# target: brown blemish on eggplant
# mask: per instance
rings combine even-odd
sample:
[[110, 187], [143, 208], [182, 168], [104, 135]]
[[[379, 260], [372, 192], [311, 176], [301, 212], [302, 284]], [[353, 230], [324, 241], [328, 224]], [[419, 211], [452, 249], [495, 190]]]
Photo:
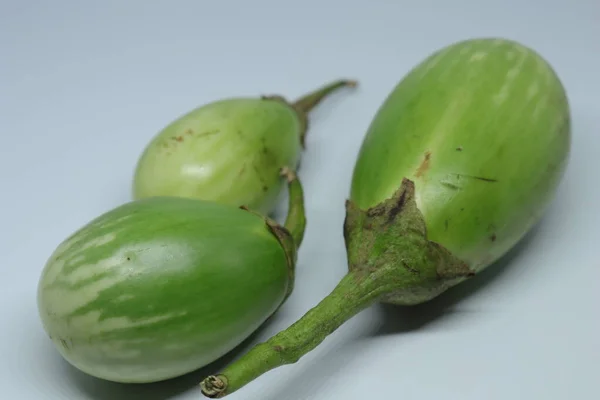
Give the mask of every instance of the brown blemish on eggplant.
[[431, 152], [427, 151], [424, 156], [424, 158], [420, 165], [415, 174], [416, 177], [422, 177], [428, 170], [430, 166]]
[[497, 179], [481, 177], [477, 176], [472, 176], [471, 178], [487, 182], [489, 182], [494, 183], [499, 181]]
[[462, 189], [459, 183], [463, 178], [468, 179], [478, 180], [486, 182], [493, 183], [498, 182], [497, 179], [479, 176], [465, 174], [459, 173], [450, 173], [443, 178], [440, 183], [448, 188], [458, 190]]
[[415, 275], [419, 275], [419, 271], [416, 269], [410, 266], [407, 262], [403, 261], [402, 260], [401, 264], [405, 270], [406, 270], [412, 274]]
[[455, 149], [460, 152], [464, 149], [462, 148], [464, 147], [460, 146]]
[[461, 177], [467, 178], [484, 181], [485, 182], [487, 182], [494, 183], [499, 181], [496, 179], [478, 176], [469, 175], [465, 174], [455, 174], [456, 176]]
[[261, 184], [264, 186], [266, 186], [267, 182], [266, 183], [265, 179], [260, 171], [260, 169], [254, 162], [252, 166], [252, 167]]
[[395, 219], [397, 215], [401, 212], [408, 201], [409, 193], [414, 191], [414, 187], [411, 181], [406, 180], [406, 186], [400, 195], [397, 200], [391, 207], [386, 208], [384, 203], [378, 205], [374, 207], [370, 208], [366, 211], [368, 217], [387, 216], [386, 224], [391, 224]]
[[494, 233], [490, 236], [490, 240], [493, 242], [496, 241], [497, 237], [498, 236]]
[[404, 190], [401, 195], [397, 202], [394, 205], [389, 211], [388, 218], [388, 223], [392, 223], [404, 207], [407, 201], [407, 192], [408, 191]]
[[194, 133], [195, 132], [191, 129], [187, 129], [185, 133], [189, 135], [193, 135]]
[[265, 164], [266, 164], [270, 167], [278, 163], [278, 158], [274, 152], [268, 147], [264, 143], [262, 147], [261, 145], [261, 152], [264, 156], [263, 160]]
[[461, 190], [461, 187], [452, 183], [445, 181], [441, 181], [440, 183], [447, 188], [453, 190]]
[[264, 184], [262, 188], [263, 192], [267, 192], [268, 190], [268, 186], [265, 185]]
[[214, 135], [220, 133], [220, 131], [219, 129], [215, 129], [213, 130], [207, 131], [200, 133], [196, 136], [201, 137], [202, 137]]
[[182, 142], [184, 140], [183, 137], [184, 136], [174, 136], [170, 138], [175, 141]]

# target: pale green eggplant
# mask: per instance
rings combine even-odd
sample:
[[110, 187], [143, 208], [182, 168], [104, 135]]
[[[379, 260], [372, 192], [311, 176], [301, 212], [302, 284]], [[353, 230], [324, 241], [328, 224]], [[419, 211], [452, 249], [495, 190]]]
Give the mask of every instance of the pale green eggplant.
[[356, 82], [348, 80], [338, 80], [290, 103], [281, 96], [241, 97], [229, 98], [212, 102], [199, 107], [177, 118], [157, 134], [144, 149], [137, 163], [133, 179], [133, 198], [137, 199], [155, 196], [175, 196], [215, 201], [236, 206], [244, 206], [264, 214], [270, 214], [276, 206], [285, 182], [279, 177], [279, 171], [284, 165], [296, 170], [300, 162], [308, 126], [309, 112], [328, 95], [343, 87], [354, 86]]

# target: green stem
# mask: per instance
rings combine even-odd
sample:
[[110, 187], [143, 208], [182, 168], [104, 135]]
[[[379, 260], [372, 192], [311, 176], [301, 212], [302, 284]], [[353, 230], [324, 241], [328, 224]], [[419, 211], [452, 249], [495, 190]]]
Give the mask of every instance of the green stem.
[[354, 271], [348, 273], [328, 296], [290, 327], [274, 336], [267, 341], [257, 345], [238, 360], [229, 365], [219, 374], [205, 378], [200, 384], [203, 394], [210, 398], [221, 398], [234, 392], [256, 379], [263, 374], [278, 367], [296, 362], [303, 356], [315, 348], [344, 323], [363, 310], [379, 300], [392, 289], [388, 284], [381, 284], [382, 280], [378, 279], [379, 273], [366, 274], [360, 271]]
[[302, 122], [302, 126], [300, 140], [304, 147], [305, 139], [308, 128], [308, 113], [326, 97], [338, 89], [345, 87], [356, 87], [358, 83], [354, 80], [341, 79], [333, 82], [297, 99], [292, 105], [298, 114]]
[[296, 248], [299, 249], [303, 240], [306, 224], [303, 187], [295, 172], [289, 168], [286, 167], [281, 170], [281, 175], [287, 179], [288, 183], [289, 198], [288, 207], [288, 211], [284, 227], [292, 234]]
[[357, 81], [353, 80], [349, 80], [341, 79], [333, 82], [316, 90], [315, 91], [303, 96], [294, 102], [293, 105], [297, 110], [307, 114], [327, 96], [338, 89], [344, 87], [357, 87]]

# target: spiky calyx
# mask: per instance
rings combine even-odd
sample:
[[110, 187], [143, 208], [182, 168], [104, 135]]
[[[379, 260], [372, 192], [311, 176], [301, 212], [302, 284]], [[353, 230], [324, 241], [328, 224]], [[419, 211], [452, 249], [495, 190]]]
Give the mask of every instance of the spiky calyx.
[[378, 301], [400, 304], [415, 304], [432, 298], [459, 281], [474, 274], [465, 263], [457, 259], [441, 246], [427, 240], [425, 221], [416, 204], [414, 186], [410, 180], [404, 179], [395, 195], [369, 210], [360, 210], [349, 200], [346, 205], [347, 211], [344, 229], [349, 265], [349, 271], [330, 294], [295, 323], [263, 343], [257, 345], [235, 362], [226, 367], [221, 374], [209, 376], [201, 383], [202, 393], [211, 398], [221, 398], [236, 391], [268, 371], [283, 365], [294, 363], [317, 346], [345, 322], [367, 307]]
[[428, 301], [462, 280], [475, 274], [467, 264], [455, 257], [441, 245], [428, 240], [425, 220], [416, 203], [414, 182], [404, 178], [400, 187], [392, 197], [367, 210], [360, 210], [350, 199], [346, 203], [346, 218], [344, 224], [344, 236], [346, 244], [349, 270], [358, 275], [366, 275], [378, 270], [385, 270], [380, 273], [391, 284], [397, 289], [385, 295], [382, 301], [401, 305], [411, 305]]

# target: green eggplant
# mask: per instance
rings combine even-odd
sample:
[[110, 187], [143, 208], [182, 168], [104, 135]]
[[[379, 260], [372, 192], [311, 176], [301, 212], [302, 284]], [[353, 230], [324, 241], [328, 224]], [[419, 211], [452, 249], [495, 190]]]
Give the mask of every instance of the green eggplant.
[[278, 174], [281, 167], [286, 166], [296, 170], [300, 161], [308, 126], [308, 113], [329, 94], [342, 87], [355, 86], [356, 82], [348, 80], [338, 80], [302, 97], [293, 103], [278, 95], [261, 96], [256, 98], [244, 97], [227, 98], [203, 105], [181, 116], [169, 124], [153, 138], [143, 151], [135, 168], [133, 180], [133, 199], [139, 199], [154, 196], [175, 196], [215, 201], [236, 206], [244, 206], [266, 215], [273, 211], [284, 185]]
[[37, 299], [39, 314], [44, 328], [60, 355], [76, 368], [91, 376], [117, 382], [136, 383], [155, 382], [183, 375], [213, 362], [242, 342], [274, 313], [292, 293], [297, 252], [303, 237], [305, 226], [302, 186], [291, 169], [283, 169], [289, 185], [289, 212], [284, 226], [249, 209], [216, 202], [172, 196], [158, 196], [129, 202], [99, 216], [65, 239], [52, 254], [43, 270], [38, 284]]
[[317, 346], [332, 332], [363, 309], [377, 302], [408, 306], [426, 302], [484, 270], [509, 251], [540, 219], [554, 197], [568, 163], [571, 138], [570, 110], [566, 90], [551, 65], [534, 50], [514, 41], [497, 38], [478, 38], [457, 42], [438, 50], [416, 66], [402, 79], [382, 104], [369, 127], [355, 163], [344, 224], [348, 271], [335, 289], [296, 323], [251, 350], [219, 374], [207, 377], [201, 384], [203, 394], [216, 399], [232, 393], [271, 369], [294, 362]]

